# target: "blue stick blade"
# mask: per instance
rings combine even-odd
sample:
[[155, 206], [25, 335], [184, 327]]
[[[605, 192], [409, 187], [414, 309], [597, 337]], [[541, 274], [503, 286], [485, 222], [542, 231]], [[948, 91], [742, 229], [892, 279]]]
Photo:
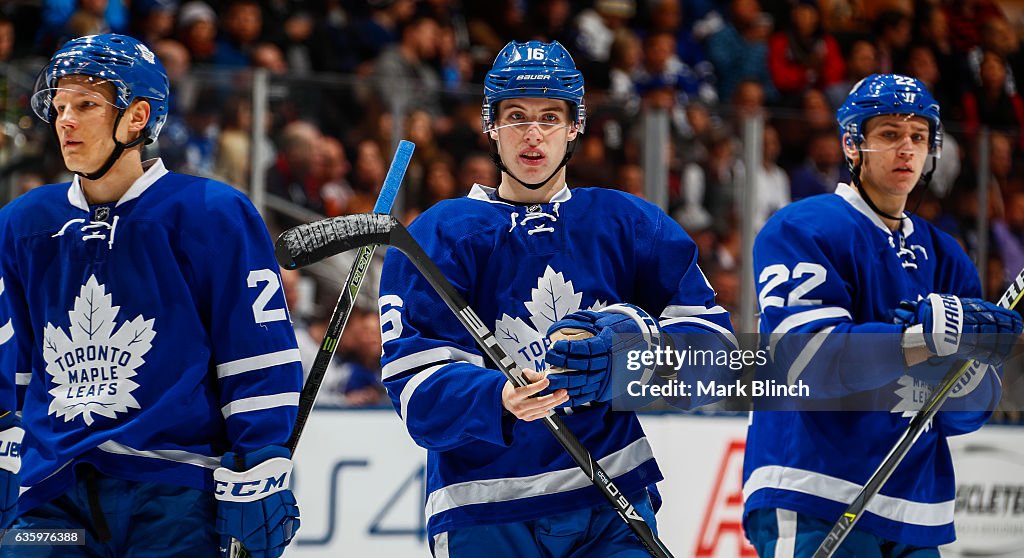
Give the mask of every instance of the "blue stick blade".
[[373, 210], [374, 213], [383, 214], [389, 214], [394, 204], [398, 191], [403, 180], [415, 148], [415, 144], [405, 140], [401, 140], [387, 174]]

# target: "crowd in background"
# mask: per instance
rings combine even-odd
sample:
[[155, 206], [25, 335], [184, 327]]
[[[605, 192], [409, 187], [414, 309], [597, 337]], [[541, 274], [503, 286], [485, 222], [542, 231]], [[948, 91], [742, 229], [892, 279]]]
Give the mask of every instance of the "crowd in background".
[[[979, 139], [988, 137], [989, 237], [986, 295], [995, 298], [1024, 265], [1024, 104], [1015, 82], [1024, 75], [1021, 13], [988, 0], [404, 0], [16, 0], [0, 6], [0, 62], [38, 69], [57, 46], [72, 37], [110, 31], [132, 34], [148, 43], [165, 64], [172, 83], [172, 115], [153, 151], [173, 170], [211, 176], [247, 191], [252, 173], [252, 106], [248, 78], [251, 68], [266, 68], [273, 76], [266, 150], [273, 164], [263, 170], [267, 192], [294, 205], [327, 216], [369, 211], [386, 172], [396, 133], [418, 144], [404, 187], [403, 217], [407, 221], [440, 200], [464, 195], [474, 183], [496, 186], [498, 179], [480, 123], [481, 81], [498, 50], [509, 40], [558, 40], [569, 48], [586, 78], [587, 128], [568, 167], [568, 185], [615, 188], [643, 196], [642, 113], [661, 110], [670, 119], [668, 212], [698, 241], [703, 267], [724, 306], [735, 311], [739, 298], [740, 239], [737, 209], [747, 173], [739, 159], [741, 123], [754, 113], [765, 116], [763, 166], [757, 170], [756, 228], [780, 207], [804, 197], [829, 192], [848, 178], [834, 115], [853, 83], [874, 72], [906, 73], [922, 80], [940, 102], [945, 126], [944, 145], [930, 186], [910, 198], [911, 209], [960, 239], [968, 252], [977, 249]], [[0, 182], [12, 184], [12, 195], [42, 183], [67, 179], [48, 133], [28, 117], [27, 99], [6, 71], [0, 75]], [[379, 346], [375, 307], [359, 308], [346, 329], [332, 401], [353, 404], [380, 403]], [[337, 284], [327, 287], [295, 322], [315, 351], [336, 295]], [[268, 212], [271, 229], [291, 225], [295, 217]]]

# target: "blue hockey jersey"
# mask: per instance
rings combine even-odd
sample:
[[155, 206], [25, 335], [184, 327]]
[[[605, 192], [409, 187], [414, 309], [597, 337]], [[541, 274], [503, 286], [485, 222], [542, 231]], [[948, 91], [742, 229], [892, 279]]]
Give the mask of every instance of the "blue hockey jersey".
[[[603, 189], [563, 189], [548, 203], [523, 206], [498, 200], [493, 189], [475, 185], [468, 197], [439, 203], [421, 215], [410, 227], [411, 232], [520, 367], [543, 370], [547, 327], [568, 313], [623, 302], [632, 303], [659, 317], [666, 332], [701, 332], [718, 340], [722, 348], [736, 347], [727, 311], [715, 304], [714, 293], [698, 267], [696, 246], [677, 224], [655, 206], [630, 195]], [[525, 520], [595, 505], [604, 499], [540, 421], [522, 422], [504, 410], [500, 396], [507, 379], [486, 360], [470, 335], [405, 256], [391, 249], [386, 256], [380, 291], [384, 381], [394, 406], [414, 440], [428, 451], [426, 514], [430, 536], [462, 527]], [[613, 412], [607, 403], [578, 408], [564, 420], [626, 494], [636, 493], [663, 479], [634, 412]]]
[[242, 192], [215, 181], [168, 172], [156, 159], [118, 202], [89, 206], [78, 182], [44, 186], [24, 194], [0, 210], [0, 386], [0, 409], [20, 408], [25, 429], [19, 507], [23, 512], [62, 493], [72, 481], [73, 463], [88, 462], [106, 474], [124, 479], [165, 483], [213, 491], [212, 473], [226, 450], [245, 453], [273, 444], [284, 445], [295, 419], [302, 371], [269, 235], [260, 216]]
[[[753, 257], [759, 295], [761, 343], [768, 345], [782, 379], [806, 382], [831, 411], [754, 411], [749, 428], [744, 469], [745, 512], [762, 508], [784, 508], [831, 521], [837, 519], [889, 452], [930, 393], [930, 386], [907, 375], [901, 342], [903, 326], [893, 323], [893, 311], [901, 300], [914, 300], [933, 292], [979, 298], [981, 290], [976, 270], [956, 240], [914, 215], [902, 221], [901, 229], [892, 233], [852, 187], [841, 183], [835, 193], [812, 197], [785, 207], [771, 218], [756, 239]], [[953, 541], [955, 485], [947, 437], [979, 429], [1001, 394], [998, 371], [986, 366], [952, 394], [951, 405], [968, 397], [974, 402], [958, 412], [941, 411], [867, 509], [856, 527], [895, 542], [931, 547]], [[852, 399], [860, 406], [847, 406]]]

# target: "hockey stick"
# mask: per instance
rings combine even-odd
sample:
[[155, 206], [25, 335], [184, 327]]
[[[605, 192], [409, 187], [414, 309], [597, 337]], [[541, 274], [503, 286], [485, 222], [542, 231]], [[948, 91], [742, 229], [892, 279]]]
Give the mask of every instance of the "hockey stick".
[[[492, 361], [496, 363], [508, 380], [516, 387], [523, 387], [529, 384], [513, 361], [501, 347], [491, 331], [469, 306], [403, 225], [390, 215], [363, 214], [329, 219], [285, 231], [277, 241], [276, 250], [278, 261], [284, 268], [293, 269], [314, 263], [332, 255], [367, 245], [382, 244], [396, 247], [409, 258]], [[658, 558], [672, 558], [672, 555], [603, 469], [557, 415], [551, 414], [544, 419], [546, 426], [593, 483], [597, 486], [653, 557]]]
[[[950, 371], [925, 404], [912, 419], [907, 429], [856, 497], [840, 517], [813, 555], [813, 558], [830, 558], [847, 536], [865, 511], [872, 498], [877, 495], [916, 442], [964, 374], [974, 366], [986, 366], [974, 361], [967, 361], [961, 366]], [[1014, 309], [1024, 294], [1024, 270], [1022, 270], [997, 303], [1001, 308]]]
[[[286, 446], [294, 457], [297, 445], [313, 407], [328, 366], [333, 357], [343, 331], [351, 314], [357, 295], [373, 257], [376, 245], [366, 245], [360, 247], [336, 306], [308, 376], [301, 392], [296, 421]], [[396, 197], [415, 149], [415, 144], [402, 139], [399, 144], [373, 210], [374, 214], [390, 214]], [[232, 541], [230, 558], [249, 558], [250, 555], [238, 541]]]

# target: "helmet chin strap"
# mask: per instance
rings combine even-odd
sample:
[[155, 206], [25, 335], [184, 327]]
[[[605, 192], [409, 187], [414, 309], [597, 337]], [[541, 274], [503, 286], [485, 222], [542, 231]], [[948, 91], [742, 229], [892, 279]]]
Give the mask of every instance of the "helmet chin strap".
[[578, 140], [574, 139], [567, 143], [566, 152], [561, 161], [554, 171], [545, 180], [535, 183], [528, 183], [520, 179], [513, 174], [502, 161], [497, 145], [497, 141], [493, 139], [489, 139], [490, 147], [490, 154], [493, 161], [501, 172], [505, 173], [528, 189], [533, 190], [539, 189], [555, 176], [567, 163], [573, 154]]
[[[121, 156], [125, 150], [140, 144], [145, 139], [145, 135], [141, 133], [138, 138], [126, 144], [119, 141], [116, 137], [116, 131], [121, 120], [125, 113], [125, 109], [120, 109], [114, 123], [112, 133], [112, 137], [114, 144], [114, 148], [111, 153], [101, 167], [95, 171], [90, 173], [76, 171], [72, 171], [78, 175], [89, 180], [97, 180], [103, 177], [112, 167]], [[56, 133], [55, 125], [54, 129]]]
[[[923, 194], [918, 196], [914, 209], [901, 216], [894, 216], [884, 212], [875, 204], [861, 182], [859, 174], [863, 164], [865, 154], [858, 145], [857, 147], [860, 163], [854, 164], [851, 159], [847, 158], [847, 162], [851, 176], [851, 180], [858, 190], [862, 198], [875, 213], [884, 218], [901, 222], [911, 214], [915, 213], [923, 198]], [[921, 186], [928, 187], [935, 171], [937, 163], [934, 156], [932, 160], [931, 168], [923, 173], [919, 179], [918, 184], [914, 187]]]

